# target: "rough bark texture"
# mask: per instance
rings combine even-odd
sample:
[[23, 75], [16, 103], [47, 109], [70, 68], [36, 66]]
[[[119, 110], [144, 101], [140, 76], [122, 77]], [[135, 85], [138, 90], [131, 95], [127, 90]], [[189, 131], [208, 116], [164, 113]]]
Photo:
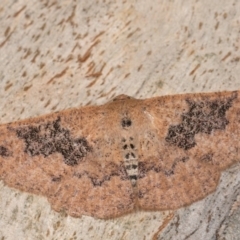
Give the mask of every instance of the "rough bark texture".
[[[0, 79], [0, 117], [1, 123], [9, 122], [82, 105], [101, 104], [122, 93], [138, 98], [142, 98], [188, 92], [211, 92], [240, 89], [239, 47], [239, 28], [240, 2], [219, 0], [187, 1], [114, 1], [97, 2], [87, 1], [8, 1], [0, 2], [0, 60], [1, 64]], [[202, 200], [175, 211], [152, 212], [138, 211], [112, 220], [97, 220], [91, 217], [74, 218], [52, 210], [46, 198], [33, 195], [10, 188], [0, 182], [0, 237], [7, 239], [162, 239], [238, 239], [240, 233], [238, 227], [240, 223], [240, 166], [236, 164], [222, 173], [217, 190]], [[9, 154], [4, 149], [0, 149], [3, 154]]]

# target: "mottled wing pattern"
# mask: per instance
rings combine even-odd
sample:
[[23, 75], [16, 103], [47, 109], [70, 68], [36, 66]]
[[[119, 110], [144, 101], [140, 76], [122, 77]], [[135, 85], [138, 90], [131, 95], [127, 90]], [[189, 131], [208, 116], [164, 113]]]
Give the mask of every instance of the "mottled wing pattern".
[[175, 209], [192, 203], [203, 198], [215, 190], [222, 170], [239, 160], [240, 136], [239, 124], [240, 107], [239, 92], [224, 92], [222, 93], [187, 94], [139, 100], [122, 95], [107, 104], [96, 107], [86, 107], [64, 111], [36, 118], [0, 126], [0, 178], [9, 186], [28, 192], [46, 196], [54, 209], [58, 211], [64, 210], [72, 216], [88, 215], [100, 218], [106, 218], [115, 217], [130, 212], [134, 209], [159, 210]]
[[63, 210], [73, 216], [89, 215], [101, 218], [108, 218], [131, 211], [135, 205], [132, 187], [127, 175], [119, 146], [122, 140], [116, 133], [116, 109], [106, 107], [88, 107], [70, 110], [44, 116], [14, 123], [0, 126], [0, 178], [9, 186], [28, 192], [46, 196], [55, 210], [59, 211]]
[[239, 156], [240, 144], [239, 140], [240, 134], [239, 126], [240, 103], [238, 92], [225, 92], [221, 93], [189, 94], [162, 97], [144, 100], [144, 114], [149, 120], [149, 127], [144, 130], [146, 138], [141, 138], [140, 146], [141, 156], [139, 160], [138, 201], [139, 207], [143, 209], [161, 210], [174, 209], [187, 205], [205, 197], [216, 189], [221, 171], [230, 165], [239, 160]]

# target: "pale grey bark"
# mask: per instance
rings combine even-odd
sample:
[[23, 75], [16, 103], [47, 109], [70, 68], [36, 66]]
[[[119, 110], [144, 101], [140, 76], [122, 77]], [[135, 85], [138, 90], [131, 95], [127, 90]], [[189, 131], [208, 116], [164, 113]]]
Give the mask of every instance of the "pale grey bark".
[[[33, 116], [37, 116], [55, 111], [87, 104], [101, 104], [122, 93], [138, 98], [142, 98], [187, 92], [207, 92], [240, 89], [240, 70], [239, 66], [240, 56], [239, 48], [240, 2], [236, 0], [230, 1], [219, 0], [207, 1], [174, 0], [170, 1], [159, 0], [147, 1], [86, 1], [82, 0], [72, 1], [23, 1], [5, 0], [0, 2], [0, 100], [0, 122], [4, 123]], [[155, 239], [219, 239], [239, 239], [240, 209], [240, 167], [237, 165], [230, 168], [223, 173], [217, 190], [206, 198], [187, 207], [176, 211], [156, 212], [136, 212], [113, 220], [97, 220], [90, 217], [74, 218], [53, 211], [45, 198], [17, 191], [6, 186], [0, 181], [0, 238], [5, 239]]]

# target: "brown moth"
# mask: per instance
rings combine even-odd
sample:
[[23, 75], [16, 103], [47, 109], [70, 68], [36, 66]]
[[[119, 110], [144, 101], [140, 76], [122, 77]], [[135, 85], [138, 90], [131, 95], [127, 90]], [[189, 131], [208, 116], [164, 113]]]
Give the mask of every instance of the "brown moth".
[[240, 102], [239, 91], [231, 92], [191, 94], [158, 97], [142, 100], [122, 95], [101, 106], [90, 106], [67, 110], [39, 117], [2, 125], [0, 127], [0, 178], [9, 186], [24, 191], [45, 196], [56, 211], [64, 210], [68, 214], [75, 217], [83, 215], [88, 215], [99, 218], [110, 218], [119, 216], [137, 209], [150, 210], [166, 210], [175, 209], [188, 205], [205, 197], [215, 190], [222, 170], [239, 161], [240, 139]]

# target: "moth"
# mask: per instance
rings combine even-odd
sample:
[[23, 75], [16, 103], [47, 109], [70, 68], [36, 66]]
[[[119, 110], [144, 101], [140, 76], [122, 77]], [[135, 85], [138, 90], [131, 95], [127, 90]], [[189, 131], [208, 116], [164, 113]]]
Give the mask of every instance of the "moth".
[[64, 211], [68, 214], [75, 217], [86, 215], [104, 219], [116, 217], [139, 209], [146, 210], [164, 210], [177, 209], [188, 205], [205, 197], [216, 189], [222, 171], [239, 160], [240, 140], [240, 102], [239, 91], [229, 92], [187, 94], [157, 97], [143, 100], [121, 95], [101, 106], [87, 106], [58, 112], [38, 117], [6, 124], [0, 125], [0, 178], [8, 186], [23, 191], [47, 197], [53, 209], [57, 211]]

